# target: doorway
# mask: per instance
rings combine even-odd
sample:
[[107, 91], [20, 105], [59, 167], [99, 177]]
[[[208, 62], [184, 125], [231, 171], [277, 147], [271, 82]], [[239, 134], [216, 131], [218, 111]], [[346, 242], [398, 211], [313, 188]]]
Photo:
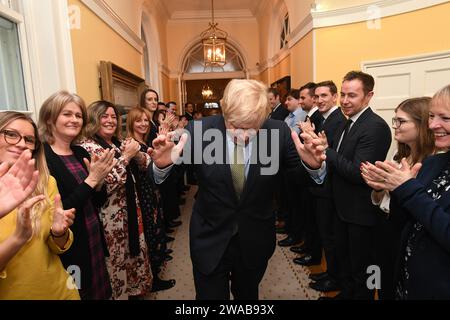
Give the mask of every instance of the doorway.
[[[194, 104], [194, 111], [198, 111], [202, 113], [204, 117], [217, 114], [221, 114], [221, 110], [220, 101], [222, 99], [225, 88], [232, 79], [228, 78], [229, 79], [218, 79], [196, 80], [185, 80], [186, 90], [186, 101]], [[210, 94], [205, 94], [207, 87], [210, 91]]]

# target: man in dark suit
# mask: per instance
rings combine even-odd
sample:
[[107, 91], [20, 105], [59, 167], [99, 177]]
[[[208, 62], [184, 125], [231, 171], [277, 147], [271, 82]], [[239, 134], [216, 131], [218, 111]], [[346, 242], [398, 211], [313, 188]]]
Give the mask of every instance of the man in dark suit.
[[[286, 197], [287, 191], [285, 185], [284, 178], [282, 178], [281, 183], [275, 193], [273, 203], [274, 210], [277, 217], [277, 221], [276, 224], [277, 228], [277, 232], [283, 233], [287, 231], [286, 228], [286, 220], [288, 219], [289, 205], [287, 195]], [[278, 90], [274, 88], [269, 88], [268, 93], [269, 100], [271, 108], [271, 111], [269, 115], [269, 119], [284, 121], [289, 114], [289, 112], [283, 105], [280, 101], [280, 94]]]
[[269, 99], [272, 110], [270, 114], [269, 113], [269, 118], [276, 120], [279, 120], [284, 121], [289, 114], [289, 111], [284, 107], [280, 101], [280, 94], [278, 90], [274, 88], [269, 88], [268, 95], [269, 95]]
[[[293, 259], [293, 263], [305, 266], [320, 264], [322, 253], [322, 247], [315, 215], [316, 207], [316, 200], [310, 191], [310, 188], [304, 188], [299, 190], [297, 196], [301, 198], [301, 208], [294, 217], [294, 225], [295, 231], [293, 232], [298, 234], [303, 233], [304, 237], [304, 241], [303, 245], [292, 251], [306, 255]], [[300, 94], [299, 101], [300, 105], [307, 115], [305, 120], [314, 125], [314, 130], [317, 134], [322, 130], [322, 126], [324, 119], [316, 104], [316, 96], [315, 94], [316, 84], [311, 81], [300, 88]]]
[[389, 127], [381, 117], [375, 114], [369, 106], [370, 101], [373, 95], [374, 80], [371, 75], [358, 71], [352, 71], [345, 76], [342, 85], [340, 102], [343, 113], [349, 118], [338, 130], [329, 145], [327, 138], [321, 137], [310, 140], [315, 134], [311, 133], [302, 135], [306, 139], [304, 146], [297, 137], [293, 137], [297, 147], [309, 151], [303, 153], [302, 160], [308, 166], [319, 170], [310, 171], [311, 176], [319, 183], [323, 183], [324, 177], [328, 179], [331, 186], [332, 198], [338, 217], [335, 224], [335, 231], [337, 254], [339, 270], [339, 284], [342, 290], [336, 298], [353, 299], [374, 299], [374, 293], [367, 288], [367, 269], [374, 263], [373, 252], [373, 239], [372, 232], [378, 220], [376, 208], [371, 201], [371, 189], [365, 183], [360, 174], [360, 166], [362, 162], [367, 161], [373, 163], [380, 160], [384, 160], [391, 144], [391, 133]]
[[299, 88], [300, 92], [299, 103], [303, 110], [307, 113], [306, 120], [309, 120], [315, 127], [315, 132], [317, 133], [321, 131], [322, 124], [324, 119], [321, 114], [316, 104], [316, 94], [315, 96], [316, 83], [310, 82]]
[[[185, 116], [188, 122], [194, 120], [194, 104], [191, 102], [186, 102], [185, 107]], [[195, 185], [197, 184], [197, 180], [193, 171], [192, 168], [187, 168], [186, 171], [186, 176], [187, 184], [190, 185]]]
[[188, 101], [185, 105], [185, 116], [188, 121], [194, 120], [193, 119], [194, 107], [193, 103], [189, 102]]
[[[321, 274], [310, 275], [315, 282], [310, 283], [310, 287], [316, 290], [324, 292], [335, 291], [338, 289], [337, 278], [338, 280], [338, 272], [334, 231], [334, 222], [337, 217], [332, 200], [332, 196], [330, 188], [329, 181], [326, 179], [323, 185], [311, 188], [311, 193], [316, 197], [316, 206], [315, 215], [322, 246], [324, 251], [327, 267], [327, 271]], [[337, 105], [338, 94], [336, 84], [332, 81], [325, 81], [317, 84], [315, 91], [317, 106], [324, 119], [322, 128], [325, 133], [328, 140], [332, 141], [335, 136], [338, 129], [344, 125], [346, 119], [341, 110]]]
[[[232, 293], [235, 299], [258, 299], [258, 286], [264, 275], [268, 261], [275, 249], [275, 217], [272, 210], [271, 203], [275, 189], [279, 184], [281, 168], [299, 173], [304, 172], [291, 137], [291, 132], [286, 123], [266, 118], [270, 109], [266, 85], [254, 80], [233, 80], [227, 85], [221, 103], [223, 115], [212, 116], [189, 124], [187, 130], [192, 140], [185, 146], [182, 159], [187, 163], [191, 162], [197, 175], [199, 188], [190, 223], [190, 246], [197, 299], [209, 299], [228, 300], [230, 296], [230, 279]], [[161, 169], [176, 161], [176, 157], [172, 158], [172, 154], [178, 154], [187, 139], [184, 134], [176, 147], [161, 134], [154, 142], [155, 148], [152, 155], [155, 164], [153, 171], [158, 181], [170, 168]], [[215, 136], [212, 142], [210, 138], [202, 139], [205, 134]], [[270, 156], [270, 162], [262, 157], [265, 153]], [[213, 155], [214, 161], [207, 158], [209, 154]]]
[[166, 104], [167, 110], [168, 111], [166, 112], [171, 113], [175, 115], [177, 114], [177, 106], [176, 102], [172, 101], [170, 101]]

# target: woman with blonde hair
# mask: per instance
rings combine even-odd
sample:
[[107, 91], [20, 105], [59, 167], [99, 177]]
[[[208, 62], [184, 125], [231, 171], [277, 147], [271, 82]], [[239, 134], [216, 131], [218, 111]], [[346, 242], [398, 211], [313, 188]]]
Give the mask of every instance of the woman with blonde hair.
[[31, 152], [39, 174], [38, 182], [32, 197], [23, 203], [16, 209], [0, 220], [0, 299], [42, 299], [56, 300], [63, 299], [79, 299], [77, 288], [69, 274], [65, 271], [58, 255], [62, 254], [70, 248], [73, 241], [73, 234], [69, 228], [72, 224], [75, 217], [75, 209], [63, 210], [55, 179], [49, 175], [42, 146], [38, 136], [37, 127], [29, 117], [21, 113], [9, 111], [0, 114], [0, 162], [14, 165], [18, 160], [23, 152]]
[[138, 169], [146, 170], [150, 162], [150, 156], [140, 151], [140, 144], [133, 138], [121, 140], [121, 120], [119, 112], [113, 104], [106, 101], [96, 101], [88, 107], [88, 120], [85, 132], [86, 137], [79, 143], [92, 157], [99, 156], [113, 149], [116, 162], [110, 173], [106, 175], [104, 182], [107, 194], [107, 200], [100, 210], [100, 216], [105, 232], [105, 237], [109, 255], [106, 260], [107, 267], [111, 281], [113, 293], [113, 299], [124, 299], [143, 296], [150, 291], [152, 283], [152, 274], [150, 268], [147, 245], [145, 239], [141, 206], [137, 194], [137, 187], [139, 183]]
[[77, 95], [64, 91], [60, 91], [49, 97], [41, 106], [39, 118], [39, 130], [44, 143], [44, 148], [49, 170], [52, 175], [56, 179], [64, 207], [76, 209], [77, 215], [72, 228], [74, 235], [74, 242], [71, 249], [60, 257], [66, 268], [75, 265], [79, 267], [82, 274], [81, 281], [80, 295], [82, 300], [105, 300], [111, 297], [111, 286], [105, 262], [105, 258], [108, 254], [104, 237], [103, 227], [98, 215], [99, 208], [106, 202], [106, 189], [103, 185], [104, 179], [111, 170], [115, 164], [114, 153], [113, 149], [98, 156], [94, 155], [92, 159], [86, 150], [75, 144], [86, 124], [87, 114], [85, 104], [82, 98]]
[[[166, 235], [164, 224], [163, 210], [161, 206], [161, 196], [153, 180], [148, 176], [148, 170], [139, 170], [139, 177], [140, 185], [137, 189], [142, 209], [142, 213], [144, 225], [145, 236], [149, 252], [153, 277], [152, 292], [168, 289], [175, 285], [175, 280], [162, 280], [159, 276], [163, 263], [170, 257], [168, 254], [172, 252], [167, 250], [167, 245], [164, 239]], [[148, 147], [145, 142], [150, 131], [151, 124], [150, 119], [150, 113], [145, 109], [138, 107], [130, 110], [127, 116], [127, 121], [126, 125], [127, 131], [127, 137], [132, 138], [140, 143], [141, 152], [147, 153]]]
[[[366, 180], [374, 190], [389, 190], [392, 197], [390, 205], [391, 215], [404, 215], [407, 220], [402, 232], [399, 263], [397, 267], [396, 299], [450, 299], [450, 192], [450, 151], [432, 156], [423, 161], [423, 166], [420, 162], [411, 166], [405, 157], [401, 161], [401, 165], [387, 161], [374, 163], [376, 166], [367, 167]], [[450, 85], [438, 91], [432, 98], [429, 113], [429, 128], [433, 131], [436, 149], [450, 149]]]

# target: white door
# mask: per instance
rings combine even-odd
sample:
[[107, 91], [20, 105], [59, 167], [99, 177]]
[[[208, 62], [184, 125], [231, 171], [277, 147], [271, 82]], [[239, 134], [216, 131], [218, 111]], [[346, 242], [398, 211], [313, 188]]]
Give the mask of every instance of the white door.
[[[396, 107], [403, 101], [408, 98], [424, 96], [433, 96], [436, 91], [450, 83], [450, 52], [445, 53], [433, 54], [423, 56], [403, 58], [393, 60], [372, 62], [366, 62], [362, 64], [362, 70], [372, 75], [375, 79], [375, 94], [370, 106], [390, 125]], [[394, 141], [393, 145], [388, 156], [391, 156], [395, 147]]]

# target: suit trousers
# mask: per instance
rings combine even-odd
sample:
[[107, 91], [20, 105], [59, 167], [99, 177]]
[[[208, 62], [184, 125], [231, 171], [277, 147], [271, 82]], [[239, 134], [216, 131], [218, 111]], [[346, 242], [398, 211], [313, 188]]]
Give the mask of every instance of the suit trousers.
[[374, 227], [368, 226], [364, 226], [345, 222], [339, 217], [337, 217], [335, 227], [336, 243], [339, 273], [339, 283], [342, 289], [342, 296], [348, 299], [374, 300], [374, 291], [368, 289], [367, 282], [368, 277], [367, 268], [372, 265], [375, 265], [374, 244], [373, 233], [374, 235]]
[[304, 216], [305, 211], [304, 204], [305, 199], [303, 195], [304, 191], [303, 187], [292, 177], [286, 176], [286, 192], [285, 194], [287, 199], [288, 207], [288, 218], [286, 221], [286, 230], [289, 236], [296, 240], [301, 240], [303, 237], [305, 225]]
[[303, 192], [303, 199], [302, 213], [304, 216], [304, 220], [305, 224], [304, 229], [304, 247], [307, 248], [307, 252], [310, 253], [314, 260], [320, 260], [322, 256], [322, 246], [320, 234], [318, 228], [316, 217], [316, 197], [307, 188]]
[[176, 172], [172, 172], [163, 183], [159, 186], [161, 194], [163, 210], [164, 214], [164, 221], [167, 229], [169, 227], [170, 222], [176, 219], [180, 216], [180, 212], [179, 203], [180, 197], [177, 191], [177, 176]]
[[394, 281], [396, 263], [401, 251], [401, 244], [400, 246], [402, 229], [398, 227], [390, 217], [387, 217], [385, 213], [380, 210], [380, 216], [383, 216], [382, 220], [375, 229], [375, 244], [376, 264], [380, 267], [381, 273], [381, 288], [378, 292], [379, 300], [395, 300], [395, 279]]
[[334, 225], [337, 218], [337, 214], [335, 210], [334, 205], [332, 200], [328, 198], [317, 198], [316, 205], [316, 219], [321, 241], [324, 251], [327, 267], [327, 272], [331, 278], [338, 280], [338, 275], [336, 251], [335, 229]]
[[289, 222], [290, 217], [290, 213], [289, 196], [288, 195], [289, 189], [287, 188], [288, 184], [287, 179], [284, 173], [282, 173], [281, 176], [279, 188], [275, 193], [276, 208], [278, 216], [276, 217], [280, 220], [283, 221], [288, 224]]
[[242, 257], [242, 253], [239, 241], [239, 235], [237, 234], [231, 240], [217, 268], [210, 274], [206, 275], [200, 272], [194, 265], [193, 268], [194, 281], [196, 292], [196, 300], [230, 300], [230, 281], [231, 283], [231, 292], [235, 300], [258, 300], [259, 284], [263, 277], [267, 267], [267, 263], [255, 269], [250, 269], [246, 267]]

